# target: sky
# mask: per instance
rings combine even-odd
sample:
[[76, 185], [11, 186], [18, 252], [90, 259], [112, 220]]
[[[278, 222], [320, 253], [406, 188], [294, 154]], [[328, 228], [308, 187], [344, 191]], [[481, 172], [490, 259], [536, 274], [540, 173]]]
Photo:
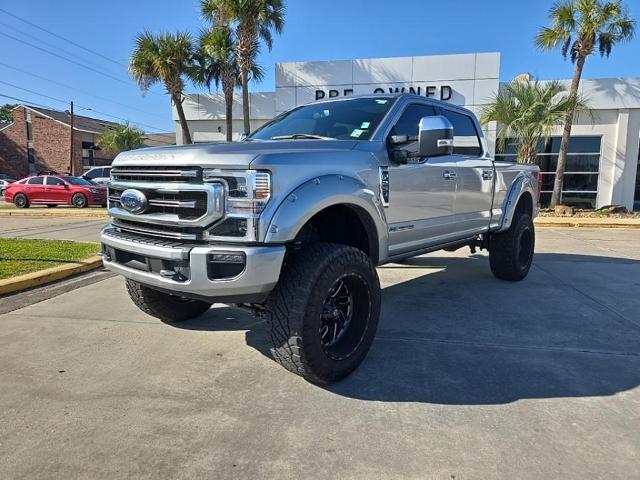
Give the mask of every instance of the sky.
[[[75, 113], [115, 121], [130, 121], [148, 132], [173, 131], [169, 98], [161, 86], [156, 86], [144, 95], [127, 74], [126, 66], [136, 35], [146, 29], [152, 32], [181, 30], [196, 33], [204, 26], [199, 13], [197, 0], [55, 0], [24, 0], [14, 3], [2, 0], [0, 4], [0, 89], [0, 104], [29, 102], [61, 110], [69, 109], [67, 101], [74, 100]], [[273, 91], [275, 87], [275, 63], [280, 62], [488, 52], [501, 52], [501, 80], [506, 81], [523, 72], [528, 72], [542, 79], [566, 79], [572, 75], [572, 64], [563, 59], [559, 51], [541, 53], [534, 48], [533, 39], [540, 27], [546, 23], [551, 0], [356, 0], [288, 0], [285, 30], [281, 36], [276, 36], [272, 52], [264, 50], [258, 60], [267, 74], [261, 83], [251, 85], [252, 91]], [[608, 60], [595, 56], [588, 59], [583, 78], [622, 77], [640, 77], [640, 25], [636, 40], [616, 48]], [[625, 0], [631, 14], [640, 20], [640, 0]], [[46, 32], [38, 27], [68, 39], [72, 44]], [[188, 85], [187, 93], [203, 91]]]

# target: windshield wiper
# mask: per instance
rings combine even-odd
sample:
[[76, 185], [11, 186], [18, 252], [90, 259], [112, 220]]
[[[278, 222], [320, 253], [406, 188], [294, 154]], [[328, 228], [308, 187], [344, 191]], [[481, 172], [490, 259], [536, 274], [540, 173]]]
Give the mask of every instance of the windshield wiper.
[[334, 140], [334, 138], [317, 135], [300, 133], [298, 134], [284, 135], [271, 137], [271, 140], [279, 140], [300, 139], [305, 139], [328, 140]]

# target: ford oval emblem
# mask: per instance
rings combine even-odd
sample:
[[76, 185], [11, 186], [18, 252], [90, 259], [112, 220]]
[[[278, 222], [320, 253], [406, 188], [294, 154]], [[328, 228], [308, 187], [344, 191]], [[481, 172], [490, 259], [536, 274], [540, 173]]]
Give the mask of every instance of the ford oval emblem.
[[135, 214], [139, 214], [145, 211], [148, 205], [147, 198], [144, 193], [138, 190], [132, 189], [128, 189], [123, 191], [120, 197], [120, 201], [122, 208], [131, 213]]

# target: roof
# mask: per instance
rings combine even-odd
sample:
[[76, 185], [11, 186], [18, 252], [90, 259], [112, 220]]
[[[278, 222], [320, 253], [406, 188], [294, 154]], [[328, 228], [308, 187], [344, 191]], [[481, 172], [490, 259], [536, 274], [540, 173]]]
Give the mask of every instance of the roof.
[[176, 132], [168, 132], [166, 133], [158, 133], [146, 134], [145, 145], [151, 147], [172, 145], [176, 144]]
[[[111, 127], [118, 125], [118, 123], [108, 121], [80, 115], [74, 114], [74, 130], [100, 134]], [[13, 108], [23, 107], [55, 120], [68, 126], [70, 126], [71, 119], [69, 114], [66, 112], [28, 105], [21, 104]]]

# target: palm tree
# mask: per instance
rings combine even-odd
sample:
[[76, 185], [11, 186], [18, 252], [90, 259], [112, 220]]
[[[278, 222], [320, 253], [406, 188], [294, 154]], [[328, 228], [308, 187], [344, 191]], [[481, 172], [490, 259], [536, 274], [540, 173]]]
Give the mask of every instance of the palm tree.
[[249, 92], [248, 84], [252, 69], [254, 68], [259, 51], [261, 40], [271, 51], [273, 44], [273, 31], [280, 34], [284, 27], [285, 6], [283, 0], [201, 0], [201, 10], [204, 16], [210, 20], [213, 25], [226, 24], [235, 26], [236, 42], [236, 53], [239, 66], [243, 100], [244, 133], [250, 133]]
[[98, 138], [97, 145], [106, 152], [114, 154], [143, 147], [145, 144], [145, 133], [141, 130], [126, 123], [114, 126], [103, 132]]
[[191, 137], [183, 108], [183, 99], [184, 83], [182, 76], [187, 72], [193, 56], [193, 49], [191, 37], [188, 33], [164, 33], [156, 35], [146, 31], [136, 37], [135, 47], [131, 55], [129, 65], [129, 73], [145, 93], [152, 85], [159, 82], [163, 83], [167, 92], [171, 97], [177, 111], [183, 135], [184, 143], [192, 143]]
[[216, 87], [221, 84], [225, 102], [226, 140], [231, 142], [233, 133], [233, 111], [234, 89], [239, 83], [239, 69], [235, 53], [235, 40], [231, 28], [227, 25], [221, 25], [212, 29], [201, 32], [198, 44], [198, 51], [194, 58], [194, 62], [189, 75], [194, 84], [204, 85], [210, 90], [211, 84], [215, 83]]
[[536, 163], [538, 146], [540, 139], [549, 135], [554, 127], [562, 124], [569, 112], [576, 112], [587, 111], [586, 105], [579, 97], [575, 98], [565, 95], [566, 89], [560, 82], [554, 81], [542, 83], [536, 80], [516, 80], [502, 86], [493, 101], [484, 107], [481, 113], [481, 121], [484, 125], [494, 121], [498, 124], [497, 136], [499, 142], [511, 138], [515, 139], [517, 147], [518, 160], [523, 163]]
[[[601, 56], [609, 56], [614, 46], [633, 37], [636, 23], [629, 15], [621, 0], [606, 1], [598, 0], [563, 0], [554, 4], [549, 12], [551, 26], [542, 28], [535, 40], [537, 47], [543, 50], [551, 50], [560, 46], [565, 58], [569, 55], [575, 66], [569, 97], [576, 98], [585, 62], [588, 56], [594, 53], [597, 46]], [[560, 201], [569, 143], [575, 112], [567, 112], [550, 207], [555, 207]]]

